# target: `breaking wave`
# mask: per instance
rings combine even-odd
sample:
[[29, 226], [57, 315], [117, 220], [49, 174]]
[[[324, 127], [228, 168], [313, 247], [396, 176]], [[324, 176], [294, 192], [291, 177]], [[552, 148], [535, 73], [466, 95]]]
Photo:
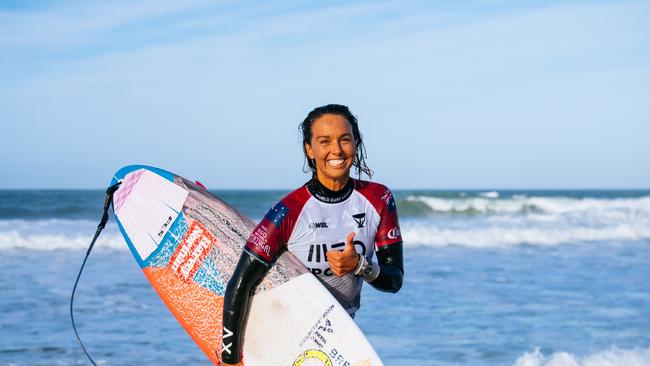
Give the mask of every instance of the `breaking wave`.
[[546, 246], [573, 243], [581, 243], [597, 241], [634, 241], [650, 239], [650, 227], [639, 227], [623, 224], [617, 226], [600, 228], [578, 227], [558, 228], [550, 230], [542, 227], [521, 227], [517, 228], [495, 227], [449, 228], [422, 226], [405, 224], [402, 229], [402, 235], [406, 244], [436, 247], [454, 245], [472, 247], [507, 247], [524, 244]]
[[[398, 202], [402, 234], [406, 245], [437, 247], [453, 245], [472, 247], [508, 247], [525, 244], [542, 246], [586, 243], [598, 241], [620, 242], [650, 240], [650, 196], [646, 195], [635, 197], [576, 197], [562, 196], [546, 197], [538, 195], [509, 194], [494, 192], [479, 192], [469, 196], [458, 193], [448, 196], [428, 194], [404, 194]], [[29, 217], [0, 218], [0, 250], [22, 248], [39, 250], [80, 249], [87, 248], [96, 228], [99, 215], [95, 213], [82, 218], [38, 218], [33, 215]], [[98, 247], [111, 248], [127, 248], [112, 218], [98, 242]], [[261, 215], [252, 212], [253, 219], [261, 219]]]
[[[72, 250], [87, 249], [96, 230], [97, 222], [86, 220], [66, 220], [50, 219], [48, 220], [0, 220], [0, 250], [19, 249], [44, 250]], [[114, 223], [109, 223], [96, 243], [96, 248], [127, 249], [125, 241]]]
[[[626, 198], [529, 197], [517, 194], [507, 198], [498, 198], [497, 192], [489, 192], [473, 197], [459, 197], [407, 196], [402, 202], [399, 213], [402, 218], [402, 232], [405, 242], [428, 246], [456, 245], [474, 247], [505, 247], [522, 244], [539, 245], [551, 245], [600, 241], [633, 241], [650, 239], [650, 196]], [[405, 205], [407, 210], [401, 211]]]
[[606, 212], [610, 211], [623, 212], [641, 212], [650, 215], [650, 196], [631, 198], [584, 198], [562, 197], [541, 197], [521, 195], [516, 195], [506, 198], [500, 198], [497, 192], [478, 193], [478, 197], [458, 197], [452, 198], [423, 195], [410, 195], [398, 201], [398, 205], [407, 215], [434, 214], [466, 214], [470, 215], [489, 214], [535, 214], [539, 213], [554, 214], [562, 214], [586, 212]]
[[527, 352], [516, 360], [513, 366], [650, 366], [650, 348], [626, 349], [613, 348], [608, 350], [602, 351], [583, 357], [578, 356], [565, 352], [556, 352], [548, 356], [543, 355], [538, 348], [531, 352]]

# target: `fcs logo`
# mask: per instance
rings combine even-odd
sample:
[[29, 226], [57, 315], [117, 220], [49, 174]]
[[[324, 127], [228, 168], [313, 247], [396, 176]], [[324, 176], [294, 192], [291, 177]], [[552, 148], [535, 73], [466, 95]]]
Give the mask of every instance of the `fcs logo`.
[[354, 219], [358, 226], [358, 228], [362, 228], [364, 227], [365, 219], [365, 213], [361, 213], [353, 215], [352, 214], [353, 219]]
[[172, 220], [172, 216], [169, 216], [167, 220], [162, 226], [157, 235], [159, 239], [161, 237], [165, 233], [165, 231], [168, 227]]

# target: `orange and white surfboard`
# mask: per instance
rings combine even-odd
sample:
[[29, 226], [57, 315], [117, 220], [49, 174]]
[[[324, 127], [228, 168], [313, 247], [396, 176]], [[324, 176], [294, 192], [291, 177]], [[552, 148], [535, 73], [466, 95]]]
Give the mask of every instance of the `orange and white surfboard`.
[[[223, 297], [227, 283], [233, 272], [247, 238], [254, 227], [254, 223], [208, 191], [203, 186], [161, 169], [139, 165], [123, 167], [115, 174], [111, 183], [122, 183], [113, 198], [113, 207], [117, 223], [134, 257], [155, 290], [182, 326], [213, 363], [220, 365]], [[302, 264], [286, 251], [278, 259], [257, 288], [252, 298], [245, 332], [243, 361], [246, 366], [370, 366], [383, 364], [359, 328], [336, 300]]]

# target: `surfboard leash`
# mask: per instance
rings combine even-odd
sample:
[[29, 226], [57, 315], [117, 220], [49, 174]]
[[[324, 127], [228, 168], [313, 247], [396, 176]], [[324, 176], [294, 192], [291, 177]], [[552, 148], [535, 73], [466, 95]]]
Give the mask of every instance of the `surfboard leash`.
[[122, 182], [117, 182], [117, 183], [107, 188], [102, 217], [99, 223], [95, 234], [86, 253], [75, 282], [70, 299], [70, 316], [73, 329], [77, 340], [83, 351], [93, 365], [97, 366], [97, 365], [86, 349], [77, 331], [74, 318], [73, 307], [74, 297], [80, 277], [90, 253], [97, 239], [107, 223], [109, 216], [108, 211], [111, 204], [113, 195]]

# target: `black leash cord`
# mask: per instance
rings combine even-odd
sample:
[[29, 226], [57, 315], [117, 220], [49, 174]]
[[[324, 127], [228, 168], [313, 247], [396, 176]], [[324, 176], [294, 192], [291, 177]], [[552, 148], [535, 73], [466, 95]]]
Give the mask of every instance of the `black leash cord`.
[[96, 241], [107, 222], [109, 217], [108, 213], [114, 192], [117, 190], [121, 183], [121, 181], [107, 188], [103, 214], [94, 236], [88, 249], [76, 279], [72, 292], [70, 300], [70, 316], [74, 332], [77, 340], [83, 351], [93, 365], [97, 366], [97, 365], [86, 349], [77, 331], [74, 319], [73, 307], [74, 297], [80, 277], [90, 253]]

